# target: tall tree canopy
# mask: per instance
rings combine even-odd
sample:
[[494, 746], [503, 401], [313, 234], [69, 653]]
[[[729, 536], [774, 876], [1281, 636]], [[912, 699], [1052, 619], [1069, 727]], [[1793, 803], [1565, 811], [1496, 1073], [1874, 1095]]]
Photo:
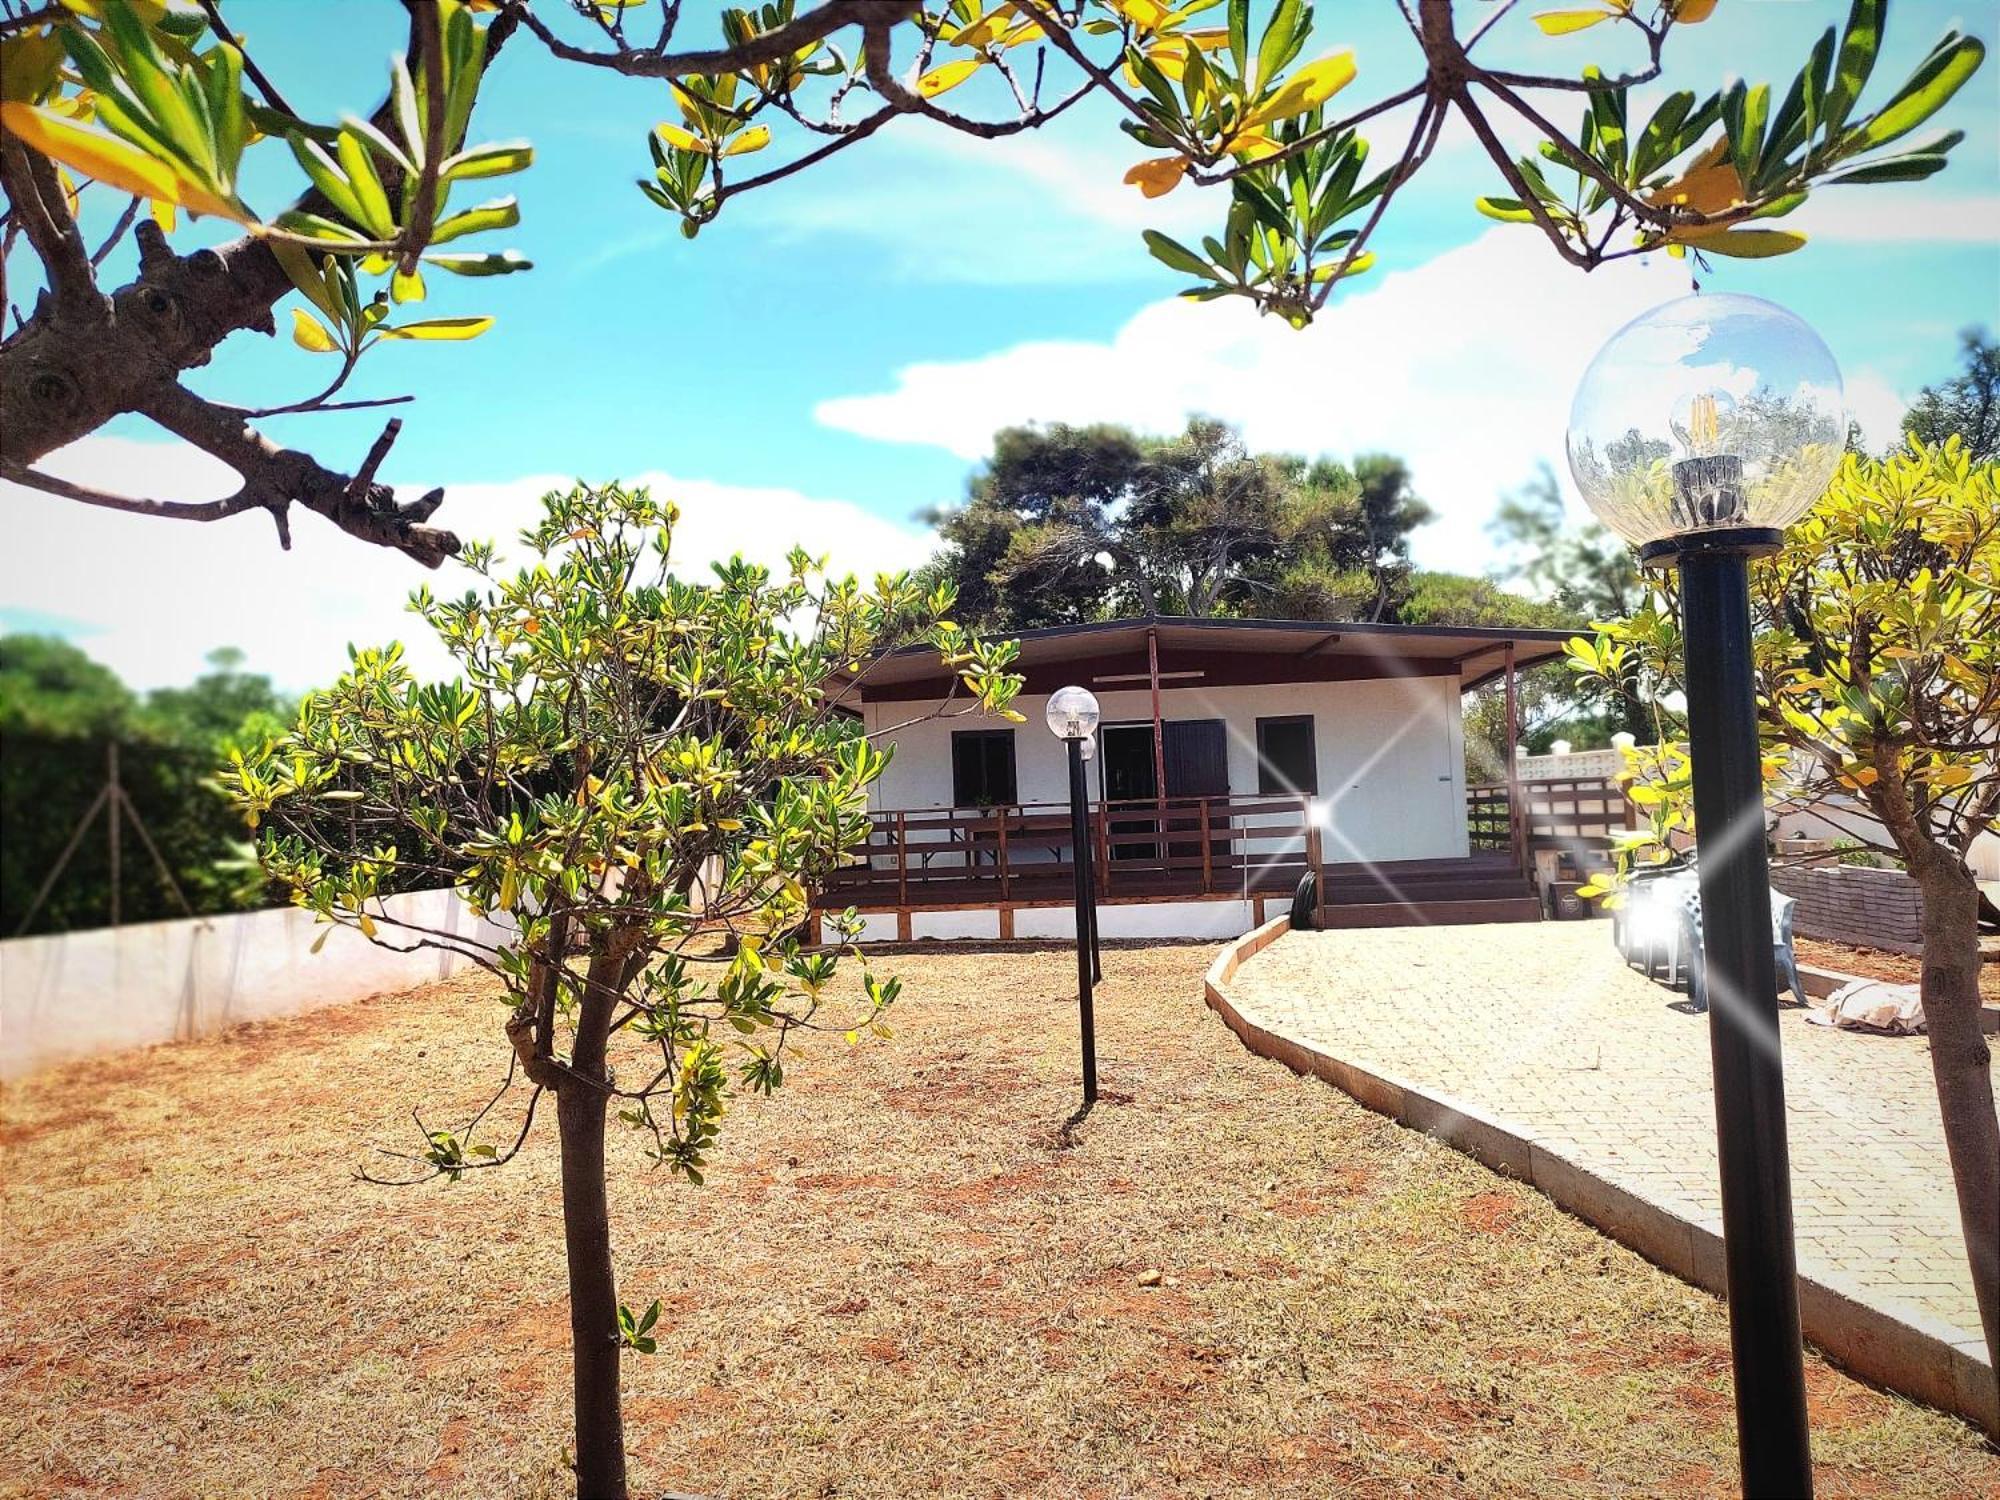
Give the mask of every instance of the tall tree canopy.
[[1956, 435], [1975, 462], [2000, 458], [2000, 345], [1981, 327], [1963, 329], [1960, 335], [1962, 367], [1959, 374], [1946, 382], [1924, 388], [1903, 417], [1903, 433], [1933, 447]]
[[1054, 424], [1002, 430], [963, 507], [933, 513], [946, 547], [936, 570], [956, 585], [964, 618], [994, 627], [1023, 628], [1132, 614], [1261, 615], [1294, 618], [1391, 619], [1409, 589], [1409, 533], [1433, 514], [1412, 490], [1404, 461], [1387, 455], [1363, 455], [1350, 469], [1333, 460], [1252, 454], [1233, 427], [1197, 416], [1176, 436], [1152, 439], [1118, 426]]
[[[0, 183], [7, 200], [4, 302], [29, 309], [0, 342], [0, 475], [74, 502], [200, 523], [263, 510], [286, 541], [295, 505], [434, 567], [460, 543], [431, 522], [441, 491], [405, 503], [375, 477], [400, 428], [391, 420], [366, 452], [332, 462], [267, 440], [256, 423], [274, 413], [324, 410], [340, 399], [366, 353], [385, 340], [465, 340], [491, 322], [447, 292], [442, 316], [415, 307], [449, 282], [526, 270], [523, 258], [491, 242], [520, 217], [514, 198], [477, 199], [485, 181], [530, 167], [531, 144], [490, 138], [479, 104], [489, 59], [518, 35], [564, 66], [670, 82], [678, 118], [634, 124], [640, 190], [693, 237], [736, 197], [780, 183], [912, 116], [983, 139], [1029, 132], [1095, 95], [1144, 154], [1125, 181], [1150, 198], [1192, 183], [1219, 189], [1218, 232], [1195, 249], [1149, 231], [1151, 253], [1190, 279], [1185, 296], [1241, 299], [1302, 324], [1349, 278], [1369, 270], [1383, 219], [1454, 121], [1471, 132], [1499, 177], [1478, 211], [1530, 227], [1580, 270], [1647, 252], [1760, 257], [1798, 249], [1805, 237], [1775, 224], [1821, 187], [1919, 180], [1941, 169], [1960, 132], [1908, 141], [1982, 63], [1978, 40], [1948, 31], [1903, 82], [1870, 92], [1887, 0], [1854, 0], [1846, 23], [1812, 40], [1791, 85], [1668, 79], [1665, 52], [1679, 28], [1711, 20], [1717, 0], [1614, 0], [1547, 12], [1414, 0], [1402, 6], [1423, 65], [1348, 103], [1358, 64], [1302, 0], [843, 0], [785, 0], [719, 12], [711, 35], [690, 37], [702, 8], [668, 0], [410, 0], [408, 44], [381, 82], [353, 79], [350, 112], [310, 119], [259, 60], [259, 29], [283, 24], [288, 8], [209, 0], [0, 0]], [[237, 491], [213, 502], [102, 492], [38, 469], [46, 455], [126, 414], [137, 414], [219, 459], [241, 477]], [[305, 399], [228, 401], [183, 383], [238, 331], [276, 332], [278, 304], [294, 297], [287, 321], [298, 345], [329, 362], [323, 387]], [[1495, 28], [1532, 26], [1547, 34], [1548, 72], [1489, 66], [1474, 55]], [[245, 156], [288, 153], [297, 165], [290, 204], [254, 207], [243, 196]], [[241, 223], [244, 235], [214, 248], [174, 248], [180, 213]], [[94, 247], [78, 225], [78, 192], [130, 200]], [[1370, 161], [1369, 123], [1393, 130], [1393, 148]], [[1620, 41], [1631, 65], [1600, 70], [1606, 38]], [[1505, 137], [1517, 129], [1541, 138], [1538, 150], [1519, 155]], [[1650, 113], [1631, 112], [1631, 91], [1657, 92]]]

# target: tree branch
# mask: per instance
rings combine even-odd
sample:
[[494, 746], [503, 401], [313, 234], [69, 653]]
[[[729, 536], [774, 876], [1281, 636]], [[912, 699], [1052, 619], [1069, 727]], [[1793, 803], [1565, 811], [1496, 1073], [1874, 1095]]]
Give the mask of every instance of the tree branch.
[[[455, 535], [422, 524], [442, 501], [442, 490], [433, 490], [410, 504], [399, 504], [391, 487], [373, 482], [371, 467], [353, 478], [327, 469], [307, 454], [275, 445], [246, 423], [234, 409], [212, 403], [174, 383], [157, 387], [136, 407], [164, 428], [225, 462], [243, 478], [245, 496], [237, 509], [261, 505], [282, 521], [288, 505], [295, 503], [315, 511], [352, 536], [401, 551], [432, 568], [460, 549]], [[379, 463], [399, 425], [393, 421], [371, 451], [371, 463]]]
[[894, 25], [916, 13], [922, 0], [829, 0], [785, 25], [751, 39], [742, 46], [668, 53], [660, 49], [671, 37], [671, 27], [663, 29], [661, 44], [649, 49], [625, 49], [614, 52], [597, 52], [566, 42], [534, 14], [527, 0], [507, 0], [505, 11], [538, 38], [552, 55], [563, 60], [610, 69], [628, 76], [660, 78], [738, 72], [754, 66], [778, 62], [848, 25]]

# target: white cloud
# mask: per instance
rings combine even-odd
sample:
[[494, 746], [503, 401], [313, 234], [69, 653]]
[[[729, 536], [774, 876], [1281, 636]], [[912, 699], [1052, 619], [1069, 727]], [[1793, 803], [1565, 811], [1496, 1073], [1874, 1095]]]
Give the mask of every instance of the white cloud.
[[[1108, 342], [1031, 342], [963, 362], [914, 364], [899, 372], [893, 391], [825, 400], [815, 413], [826, 425], [883, 440], [940, 446], [969, 461], [985, 456], [997, 428], [1032, 421], [1112, 421], [1155, 432], [1173, 430], [1192, 412], [1236, 422], [1253, 448], [1314, 454], [1382, 450], [1404, 455], [1440, 520], [1415, 538], [1415, 555], [1428, 565], [1482, 572], [1493, 557], [1484, 526], [1499, 493], [1531, 477], [1537, 462], [1550, 461], [1568, 484], [1561, 457], [1570, 401], [1580, 374], [1603, 340], [1638, 313], [1687, 291], [1687, 269], [1667, 256], [1616, 263], [1585, 276], [1557, 261], [1537, 235], [1499, 227], [1479, 239], [1337, 302], [1300, 333], [1237, 303], [1158, 302], [1141, 310]], [[1871, 436], [1901, 405], [1880, 377], [1860, 370], [1853, 381]]]
[[2000, 241], [2000, 193], [1957, 195], [1892, 188], [1866, 188], [1822, 191], [1784, 220], [1784, 227], [1797, 229], [1819, 242], [1875, 243], [1918, 242], [1933, 244], [1962, 243], [1990, 246]]
[[[294, 512], [294, 550], [281, 552], [269, 520], [255, 513], [201, 526], [114, 513], [0, 482], [0, 503], [10, 512], [12, 545], [0, 557], [0, 603], [27, 616], [75, 622], [77, 643], [139, 688], [185, 681], [201, 670], [205, 652], [226, 644], [246, 650], [249, 666], [294, 689], [327, 680], [345, 664], [345, 645], [404, 640], [420, 673], [445, 673], [444, 655], [403, 607], [410, 591], [426, 580], [438, 591], [461, 589], [469, 578], [449, 562], [433, 574], [399, 554], [358, 542], [308, 513]], [[676, 566], [689, 577], [734, 552], [775, 565], [794, 542], [862, 574], [921, 563], [933, 547], [930, 537], [840, 500], [817, 499], [789, 489], [743, 487], [649, 471], [629, 478], [683, 507], [676, 540]], [[49, 457], [41, 467], [72, 481], [122, 493], [201, 501], [231, 492], [235, 477], [215, 460], [183, 446], [93, 436]], [[468, 538], [495, 538], [506, 556], [521, 556], [515, 535], [535, 518], [540, 495], [574, 480], [549, 474], [495, 484], [451, 486], [436, 520]], [[426, 486], [399, 486], [409, 496]]]

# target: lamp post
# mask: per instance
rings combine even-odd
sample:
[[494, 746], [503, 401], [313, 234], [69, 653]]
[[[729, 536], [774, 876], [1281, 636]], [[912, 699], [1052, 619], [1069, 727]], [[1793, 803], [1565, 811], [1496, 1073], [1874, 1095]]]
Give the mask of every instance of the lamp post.
[[[1086, 883], [1089, 894], [1087, 909], [1093, 983], [1101, 983], [1102, 975], [1097, 893], [1096, 848], [1094, 840], [1087, 838], [1085, 855]], [[1081, 740], [1080, 753], [1082, 761], [1088, 766], [1095, 758], [1098, 740], [1094, 734]], [[1086, 771], [1085, 807], [1087, 824], [1088, 796], [1087, 775]]]
[[1748, 586], [1750, 558], [1778, 550], [1784, 529], [1815, 504], [1843, 455], [1847, 426], [1839, 370], [1822, 340], [1796, 316], [1762, 299], [1732, 294], [1689, 296], [1651, 310], [1612, 336], [1587, 369], [1572, 405], [1567, 454], [1578, 487], [1598, 518], [1637, 548], [1642, 566], [1678, 568], [1705, 961], [1742, 1491], [1746, 1497], [1811, 1497], [1811, 1469], [1799, 1321], [1780, 1039], [1777, 1012]]
[[1073, 850], [1074, 902], [1084, 1103], [1094, 1103], [1097, 1094], [1092, 984], [1094, 978], [1087, 795], [1084, 767], [1084, 744], [1093, 736], [1100, 718], [1099, 704], [1092, 693], [1078, 686], [1066, 686], [1050, 696], [1044, 714], [1050, 730], [1067, 745]]

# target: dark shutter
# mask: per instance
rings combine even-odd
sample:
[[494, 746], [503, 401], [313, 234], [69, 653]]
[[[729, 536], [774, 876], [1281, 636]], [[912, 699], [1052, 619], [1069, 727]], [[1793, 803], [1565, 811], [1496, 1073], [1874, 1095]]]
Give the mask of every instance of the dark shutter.
[[1172, 797], [1225, 796], [1228, 792], [1226, 733], [1222, 720], [1176, 720], [1163, 723], [1163, 754], [1167, 796]]
[[1317, 768], [1313, 718], [1309, 714], [1263, 718], [1256, 720], [1259, 793], [1279, 795], [1315, 795], [1317, 791]]
[[1014, 804], [1017, 800], [1014, 730], [955, 731], [952, 736], [953, 804], [959, 807], [994, 807]]

